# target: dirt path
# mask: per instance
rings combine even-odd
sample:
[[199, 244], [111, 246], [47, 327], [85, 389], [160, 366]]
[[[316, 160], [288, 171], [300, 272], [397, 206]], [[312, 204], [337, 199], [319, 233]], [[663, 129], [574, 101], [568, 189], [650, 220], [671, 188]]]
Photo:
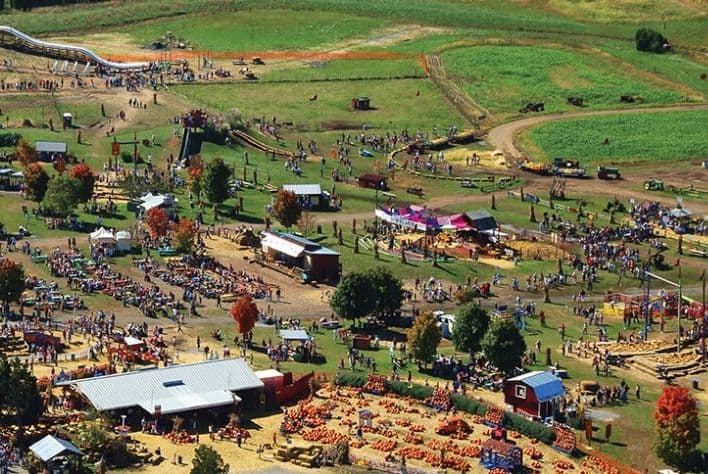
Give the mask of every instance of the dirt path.
[[551, 121], [590, 116], [611, 115], [616, 115], [647, 112], [666, 112], [708, 109], [708, 104], [692, 104], [688, 105], [677, 105], [642, 108], [637, 107], [624, 109], [598, 110], [592, 111], [564, 112], [526, 118], [498, 126], [491, 129], [488, 133], [487, 140], [504, 153], [515, 160], [523, 159], [524, 154], [516, 145], [514, 141], [516, 135], [523, 130], [539, 124]]

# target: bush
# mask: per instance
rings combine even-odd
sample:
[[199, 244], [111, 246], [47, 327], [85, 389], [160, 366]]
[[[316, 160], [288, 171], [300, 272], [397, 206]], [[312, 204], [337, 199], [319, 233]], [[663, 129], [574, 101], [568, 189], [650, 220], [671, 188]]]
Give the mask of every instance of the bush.
[[487, 411], [487, 407], [485, 404], [481, 403], [476, 400], [459, 395], [455, 394], [452, 398], [456, 409], [472, 414], [475, 414], [480, 416], [484, 416]]
[[414, 384], [408, 384], [407, 382], [397, 381], [386, 381], [386, 387], [387, 389], [402, 396], [409, 397], [419, 400], [423, 400], [432, 396], [434, 390], [433, 387]]
[[552, 444], [555, 439], [555, 432], [551, 429], [540, 423], [529, 420], [521, 416], [505, 412], [504, 417], [504, 425], [528, 437], [537, 439], [545, 444]]
[[[670, 47], [668, 40], [659, 32], [646, 28], [640, 28], [635, 35], [636, 50], [641, 51], [659, 53], [667, 51]], [[668, 48], [664, 46], [669, 45]]]
[[337, 374], [335, 380], [335, 384], [361, 388], [364, 386], [367, 380], [367, 376], [365, 374], [348, 372], [341, 372]]
[[0, 133], [0, 147], [15, 147], [19, 142], [22, 137], [19, 133]]

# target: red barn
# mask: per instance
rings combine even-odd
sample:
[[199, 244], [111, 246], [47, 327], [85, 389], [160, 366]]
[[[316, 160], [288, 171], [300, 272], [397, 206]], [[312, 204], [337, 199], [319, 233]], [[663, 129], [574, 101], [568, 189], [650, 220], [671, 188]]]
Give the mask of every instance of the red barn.
[[534, 371], [506, 380], [503, 387], [505, 402], [513, 411], [535, 418], [545, 419], [554, 415], [560, 404], [560, 400], [564, 394], [564, 389], [561, 379], [548, 372]]

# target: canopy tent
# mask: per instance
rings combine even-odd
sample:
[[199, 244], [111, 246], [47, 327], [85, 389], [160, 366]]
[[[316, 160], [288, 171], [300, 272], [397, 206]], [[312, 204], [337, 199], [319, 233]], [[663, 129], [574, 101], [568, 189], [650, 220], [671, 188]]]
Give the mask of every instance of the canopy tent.
[[96, 244], [115, 244], [116, 240], [114, 237], [112, 232], [108, 230], [101, 226], [99, 229], [89, 234], [90, 238], [90, 242]]
[[131, 248], [131, 236], [130, 232], [124, 231], [120, 231], [115, 234], [116, 245], [118, 250], [123, 251], [129, 251]]
[[29, 449], [39, 458], [46, 463], [65, 452], [69, 452], [80, 456], [84, 454], [69, 441], [50, 435], [48, 435], [31, 445]]
[[141, 204], [138, 206], [146, 212], [151, 209], [158, 207], [169, 206], [173, 204], [173, 199], [171, 196], [159, 194], [160, 195], [154, 195], [151, 193], [147, 193], [140, 198]]
[[690, 210], [685, 208], [681, 208], [677, 207], [677, 208], [672, 209], [669, 213], [670, 216], [676, 218], [683, 218], [691, 216], [694, 213]]

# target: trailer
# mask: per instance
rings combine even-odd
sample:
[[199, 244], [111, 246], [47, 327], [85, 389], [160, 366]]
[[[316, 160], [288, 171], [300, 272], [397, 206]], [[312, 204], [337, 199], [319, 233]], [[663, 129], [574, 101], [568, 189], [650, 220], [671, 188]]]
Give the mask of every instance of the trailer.
[[554, 158], [551, 169], [551, 173], [555, 176], [578, 178], [588, 178], [585, 168], [581, 167], [579, 161], [569, 160], [562, 158]]
[[617, 167], [612, 167], [598, 166], [597, 171], [597, 175], [599, 179], [608, 180], [617, 180], [621, 179], [621, 175]]

